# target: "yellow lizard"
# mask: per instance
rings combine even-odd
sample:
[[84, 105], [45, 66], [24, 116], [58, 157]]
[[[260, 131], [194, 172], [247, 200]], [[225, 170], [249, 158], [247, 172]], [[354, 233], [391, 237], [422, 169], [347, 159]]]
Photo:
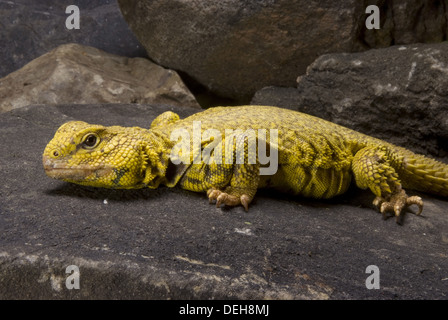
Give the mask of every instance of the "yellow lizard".
[[[419, 207], [418, 214], [422, 212], [423, 202], [419, 196], [408, 196], [403, 188], [407, 188], [448, 197], [448, 165], [380, 140], [318, 118], [298, 112], [280, 108], [264, 106], [213, 107], [181, 120], [174, 112], [166, 112], [158, 116], [152, 123], [150, 128], [91, 125], [80, 121], [67, 122], [58, 129], [54, 137], [47, 145], [43, 154], [43, 165], [48, 176], [81, 185], [109, 188], [156, 188], [161, 184], [171, 187], [176, 186], [198, 192], [207, 192], [210, 202], [232, 206], [243, 205], [246, 211], [258, 188], [270, 187], [286, 192], [314, 198], [330, 198], [344, 193], [353, 178], [359, 188], [371, 190], [375, 194], [374, 204], [386, 218], [386, 212], [394, 212], [398, 222], [403, 209], [413, 204]], [[260, 147], [266, 148], [272, 163], [266, 163], [266, 158], [261, 158]], [[255, 134], [256, 141], [255, 148], [248, 132]], [[261, 175], [263, 168], [268, 172]]]

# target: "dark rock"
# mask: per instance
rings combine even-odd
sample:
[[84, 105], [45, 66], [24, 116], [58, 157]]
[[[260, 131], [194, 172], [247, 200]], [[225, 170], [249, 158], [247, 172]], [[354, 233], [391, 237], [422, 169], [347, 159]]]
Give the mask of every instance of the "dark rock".
[[32, 104], [54, 104], [71, 103], [75, 104], [96, 103], [142, 103], [165, 104], [200, 108], [192, 93], [187, 88], [178, 74], [174, 71], [165, 69], [145, 58], [129, 58], [110, 54], [98, 49], [77, 44], [65, 44], [34, 60], [19, 70], [12, 73], [0, 80], [0, 112], [2, 112]]
[[396, 44], [429, 43], [439, 42], [447, 40], [448, 30], [447, 20], [448, 16], [448, 9], [445, 1], [433, 0], [391, 1], [377, 1], [365, 1], [365, 5], [370, 4], [375, 4], [379, 6], [381, 19], [381, 29], [369, 29], [363, 27], [364, 20], [362, 20], [359, 29], [359, 38], [365, 47], [372, 48], [386, 47]]
[[448, 42], [439, 44], [418, 44], [406, 46], [395, 46], [383, 49], [374, 49], [361, 53], [323, 55], [310, 65], [306, 75], [298, 78], [297, 88], [281, 88], [271, 87], [265, 88], [256, 93], [251, 104], [274, 105], [290, 108], [314, 115], [405, 147], [420, 153], [425, 153], [441, 158], [448, 158]]
[[[128, 27], [121, 14], [116, 1], [110, 0], [82, 0], [66, 1], [44, 0], [39, 1], [25, 0], [17, 0], [0, 2], [0, 15], [2, 19], [0, 25], [0, 44], [0, 78], [22, 67], [27, 63], [61, 45], [68, 43], [77, 43], [95, 47], [110, 53], [130, 57], [145, 57], [146, 53]], [[68, 5], [77, 5], [80, 10], [80, 30], [68, 30], [65, 23], [70, 14], [64, 13]]]
[[[44, 148], [60, 124], [73, 118], [96, 123], [148, 127], [153, 118], [169, 108], [143, 105], [61, 105], [57, 106], [30, 106], [0, 114], [0, 167], [2, 174], [2, 185], [0, 189], [0, 299], [96, 299], [228, 299], [446, 299], [447, 288], [448, 210], [447, 202], [423, 195], [426, 206], [422, 216], [406, 214], [403, 226], [398, 226], [393, 219], [382, 220], [381, 215], [370, 208], [371, 194], [352, 190], [345, 196], [329, 201], [313, 201], [260, 191], [248, 214], [243, 208], [221, 209], [209, 204], [205, 195], [176, 189], [160, 188], [156, 190], [112, 190], [87, 188], [50, 179], [43, 172], [41, 156]], [[65, 269], [70, 265], [78, 265], [80, 273], [80, 289], [67, 290]], [[367, 289], [365, 283], [369, 275], [365, 269], [370, 265], [377, 265], [380, 271], [380, 289]], [[183, 117], [198, 111], [194, 109], [172, 107]], [[165, 314], [179, 310], [166, 309]]]
[[[338, 1], [292, 1], [288, 0], [266, 1], [209, 0], [204, 1], [156, 0], [118, 0], [121, 10], [130, 27], [144, 46], [150, 58], [163, 66], [184, 72], [215, 93], [227, 97], [248, 101], [257, 90], [267, 86], [293, 86], [297, 75], [304, 74], [307, 66], [319, 56], [326, 53], [359, 51], [371, 48], [410, 43], [442, 41], [447, 39], [447, 7], [440, 1], [411, 0], [404, 3], [397, 1], [356, 1], [352, 0]], [[381, 12], [380, 30], [368, 30], [364, 24], [368, 15], [364, 12], [369, 4], [378, 4]]]

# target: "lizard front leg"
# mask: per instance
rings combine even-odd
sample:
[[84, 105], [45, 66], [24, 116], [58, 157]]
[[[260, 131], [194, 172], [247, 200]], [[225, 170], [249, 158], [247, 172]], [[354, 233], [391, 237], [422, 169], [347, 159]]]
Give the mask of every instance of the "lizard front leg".
[[[225, 138], [225, 154], [232, 154], [234, 159], [233, 164], [232, 176], [228, 185], [223, 188], [219, 188], [213, 187], [207, 190], [207, 194], [209, 198], [210, 203], [216, 202], [216, 206], [219, 207], [223, 204], [229, 206], [235, 206], [242, 205], [248, 212], [248, 207], [254, 196], [258, 188], [260, 178], [259, 174], [260, 170], [258, 162], [256, 160], [256, 146], [253, 142], [251, 145], [251, 138], [244, 133], [239, 132]], [[247, 164], [245, 161], [247, 158]]]
[[248, 207], [254, 196], [257, 190], [259, 181], [259, 164], [202, 164], [194, 164], [189, 167], [179, 182], [179, 186], [184, 189], [197, 192], [206, 191], [209, 199], [210, 203], [216, 202], [216, 206], [219, 207], [223, 204], [229, 206], [235, 206], [242, 205], [248, 212]]
[[[206, 191], [210, 203], [216, 202], [217, 208], [222, 205], [233, 206], [242, 205], [248, 212], [248, 207], [256, 193], [259, 184], [260, 176], [260, 166], [256, 158], [256, 148], [250, 144], [247, 137], [243, 134], [237, 134], [228, 136], [222, 143], [222, 148], [218, 151], [215, 150], [205, 162], [191, 165], [184, 175], [180, 182], [182, 188], [197, 192]], [[231, 156], [227, 160], [226, 154]]]
[[248, 212], [248, 207], [254, 196], [257, 190], [259, 181], [259, 165], [255, 164], [235, 164], [232, 177], [230, 181], [230, 185], [226, 187], [223, 191], [217, 188], [213, 187], [208, 190], [207, 194], [211, 203], [216, 202], [216, 206], [218, 207], [224, 204], [228, 206], [235, 206], [242, 205]]
[[378, 207], [384, 218], [386, 218], [386, 212], [394, 212], [398, 224], [400, 221], [400, 216], [403, 210], [409, 206], [415, 204], [419, 207], [418, 215], [422, 212], [423, 206], [423, 202], [421, 198], [417, 196], [408, 197], [401, 184], [397, 173], [394, 167], [399, 161], [384, 147], [367, 147], [358, 151], [353, 158], [352, 167], [357, 186], [363, 189], [369, 188], [376, 196], [373, 202], [374, 205]]
[[207, 195], [211, 203], [216, 202], [217, 207], [222, 205], [235, 206], [242, 205], [246, 211], [256, 192], [258, 186], [259, 176], [259, 166], [247, 164], [193, 164], [188, 169], [179, 182], [179, 186], [184, 189], [198, 192], [207, 191]]

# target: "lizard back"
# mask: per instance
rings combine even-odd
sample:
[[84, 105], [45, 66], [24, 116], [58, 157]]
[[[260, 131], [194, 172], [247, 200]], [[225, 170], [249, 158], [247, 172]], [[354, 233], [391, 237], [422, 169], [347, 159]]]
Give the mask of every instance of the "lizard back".
[[[261, 176], [259, 187], [271, 187], [295, 194], [317, 198], [329, 198], [345, 192], [351, 182], [351, 162], [356, 151], [363, 147], [368, 143], [377, 140], [352, 130], [313, 116], [286, 109], [262, 106], [245, 106], [241, 107], [218, 107], [201, 112], [162, 128], [167, 133], [177, 129], [185, 129], [192, 134], [194, 122], [200, 121], [202, 133], [208, 129], [214, 129], [220, 131], [224, 137], [226, 129], [256, 130], [261, 129], [268, 130], [273, 129], [278, 130], [278, 139], [279, 143], [274, 146], [278, 149], [278, 171], [273, 175]], [[203, 148], [207, 147], [207, 141], [203, 141]], [[268, 148], [273, 146], [268, 138]]]

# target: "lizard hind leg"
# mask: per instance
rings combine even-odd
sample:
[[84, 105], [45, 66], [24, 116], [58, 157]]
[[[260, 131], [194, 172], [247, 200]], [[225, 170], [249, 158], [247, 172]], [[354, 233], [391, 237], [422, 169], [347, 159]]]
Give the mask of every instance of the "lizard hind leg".
[[404, 210], [415, 203], [419, 208], [418, 215], [422, 212], [423, 206], [423, 202], [421, 198], [417, 196], [408, 196], [402, 186], [395, 168], [400, 167], [400, 162], [394, 154], [385, 147], [365, 147], [357, 152], [353, 158], [352, 169], [357, 186], [363, 189], [369, 188], [376, 196], [373, 203], [379, 210], [382, 214], [383, 218], [387, 218], [386, 212], [393, 212], [396, 218], [396, 222], [400, 224], [400, 217]]

